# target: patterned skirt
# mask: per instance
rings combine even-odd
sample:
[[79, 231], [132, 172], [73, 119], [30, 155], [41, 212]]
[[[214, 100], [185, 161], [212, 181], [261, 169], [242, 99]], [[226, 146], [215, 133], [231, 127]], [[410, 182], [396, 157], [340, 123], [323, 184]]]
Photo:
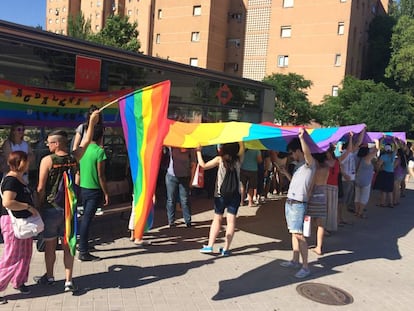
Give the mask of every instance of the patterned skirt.
[[325, 228], [330, 231], [337, 231], [338, 219], [338, 187], [333, 185], [327, 185], [326, 187], [327, 193], [326, 191], [327, 201], [327, 216], [326, 221]]
[[327, 216], [327, 208], [326, 189], [326, 185], [315, 185], [313, 188], [312, 194], [308, 202], [306, 215], [317, 218], [326, 218]]

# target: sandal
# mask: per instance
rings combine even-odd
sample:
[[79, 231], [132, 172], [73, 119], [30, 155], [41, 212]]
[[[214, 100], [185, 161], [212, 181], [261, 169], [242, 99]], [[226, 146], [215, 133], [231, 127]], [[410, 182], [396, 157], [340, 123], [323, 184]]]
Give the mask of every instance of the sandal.
[[151, 245], [151, 242], [149, 241], [139, 240], [135, 241], [134, 239], [134, 244], [137, 246], [144, 246]]

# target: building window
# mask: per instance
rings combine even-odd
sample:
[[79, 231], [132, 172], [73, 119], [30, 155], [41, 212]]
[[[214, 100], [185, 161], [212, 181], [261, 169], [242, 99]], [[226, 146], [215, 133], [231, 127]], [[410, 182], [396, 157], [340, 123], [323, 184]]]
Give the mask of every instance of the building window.
[[345, 28], [344, 22], [339, 22], [338, 25], [338, 35], [344, 35], [344, 26]]
[[285, 55], [279, 55], [278, 58], [278, 62], [277, 66], [280, 67], [288, 67], [289, 60], [289, 56]]
[[66, 21], [66, 19], [64, 18], [62, 18], [62, 23], [65, 23]]
[[162, 9], [158, 9], [158, 16], [157, 14], [158, 18], [158, 19], [162, 19]]
[[160, 34], [156, 34], [156, 44], [160, 44]]
[[336, 96], [338, 96], [339, 88], [338, 86], [332, 86], [332, 96], [338, 97]]
[[59, 23], [59, 19], [58, 17], [55, 21], [56, 25], [57, 24]]
[[340, 2], [344, 3], [348, 0], [340, 0]]
[[231, 47], [240, 48], [241, 43], [240, 40], [241, 39], [228, 39], [227, 42], [227, 46], [225, 47]]
[[132, 15], [132, 10], [128, 10], [127, 15], [130, 16]]
[[66, 7], [63, 7], [62, 10], [62, 12], [66, 12]]
[[97, 1], [97, 2], [96, 6], [99, 7], [101, 6], [101, 1]]
[[198, 58], [190, 58], [190, 65], [193, 66], [198, 66]]
[[48, 23], [49, 21], [49, 24], [52, 24], [52, 19], [49, 19]]
[[191, 37], [191, 41], [194, 42], [199, 42], [200, 40], [200, 33], [198, 32], [192, 32]]
[[99, 31], [99, 25], [95, 25], [95, 30], [98, 31]]
[[341, 54], [336, 54], [335, 57], [335, 66], [340, 66], [341, 64]]
[[193, 6], [193, 16], [200, 16], [201, 14], [201, 6]]
[[51, 7], [48, 12], [50, 13], [48, 14], [52, 14], [53, 10]]
[[281, 29], [281, 37], [284, 38], [290, 38], [291, 36], [291, 26], [282, 26]]
[[293, 7], [294, 5], [294, 0], [283, 0], [283, 6], [284, 8]]

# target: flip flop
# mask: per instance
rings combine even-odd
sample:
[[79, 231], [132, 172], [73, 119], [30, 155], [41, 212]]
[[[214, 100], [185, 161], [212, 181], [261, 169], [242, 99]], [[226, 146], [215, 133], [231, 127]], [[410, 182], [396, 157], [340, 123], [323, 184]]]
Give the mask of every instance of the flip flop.
[[318, 252], [317, 253], [316, 248], [314, 248], [310, 250], [312, 250], [312, 252], [313, 252], [319, 256], [322, 256], [324, 254], [322, 252]]

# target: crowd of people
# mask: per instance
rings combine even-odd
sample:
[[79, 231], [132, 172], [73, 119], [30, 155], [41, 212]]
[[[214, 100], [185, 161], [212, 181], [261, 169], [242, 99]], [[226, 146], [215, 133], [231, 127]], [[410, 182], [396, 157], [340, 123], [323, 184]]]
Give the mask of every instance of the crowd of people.
[[[181, 205], [185, 226], [191, 229], [191, 181], [197, 164], [205, 170], [207, 197], [213, 198], [214, 212], [207, 244], [200, 249], [201, 253], [214, 253], [214, 246], [223, 224], [226, 219], [225, 242], [218, 252], [222, 256], [231, 256], [231, 243], [234, 237], [237, 215], [240, 208], [252, 208], [277, 197], [285, 198], [285, 215], [293, 252], [292, 259], [281, 263], [282, 267], [298, 269], [294, 277], [305, 278], [311, 273], [308, 264], [308, 239], [304, 229], [304, 219], [309, 216], [315, 227], [316, 246], [312, 250], [318, 255], [324, 255], [324, 238], [345, 224], [344, 211], [349, 210], [356, 218], [367, 218], [367, 207], [372, 189], [381, 191], [378, 206], [392, 208], [398, 205], [405, 194], [405, 184], [410, 177], [414, 177], [413, 145], [386, 136], [372, 144], [363, 144], [365, 130], [357, 135], [351, 132], [325, 152], [316, 154], [311, 152], [306, 142], [304, 129], [300, 129], [297, 137], [288, 143], [287, 152], [268, 150], [254, 150], [245, 148], [244, 143], [228, 143], [216, 146], [200, 147], [195, 150], [164, 146], [163, 168], [165, 174], [166, 208], [169, 228], [176, 227], [176, 212], [177, 204]], [[83, 210], [83, 215], [80, 227], [78, 248], [80, 261], [96, 261], [101, 259], [91, 254], [88, 243], [90, 226], [97, 209], [109, 204], [109, 195], [105, 178], [105, 154], [102, 143], [104, 129], [101, 116], [95, 106], [88, 113], [88, 121], [77, 128], [73, 146], [69, 145], [67, 133], [60, 130], [51, 132], [47, 137], [47, 143], [50, 153], [40, 160], [37, 188], [33, 193], [28, 186], [28, 169], [34, 153], [23, 139], [24, 125], [20, 123], [12, 124], [10, 135], [1, 148], [8, 167], [2, 169], [5, 175], [0, 186], [3, 199], [1, 226], [4, 241], [4, 251], [0, 263], [0, 292], [4, 291], [9, 283], [23, 294], [31, 292], [26, 285], [32, 251], [32, 238], [20, 240], [14, 236], [10, 217], [4, 208], [8, 209], [14, 217], [26, 218], [40, 213], [46, 227], [42, 235], [45, 244], [45, 274], [33, 278], [37, 284], [53, 284], [55, 280], [54, 273], [55, 253], [58, 240], [63, 234], [65, 220], [64, 209], [55, 202], [57, 188], [64, 172], [70, 169], [78, 173], [75, 182], [80, 186]], [[64, 292], [76, 290], [72, 280], [74, 258], [67, 245], [63, 244], [65, 275]], [[133, 213], [129, 225], [131, 232], [130, 240], [141, 246], [145, 242], [134, 238]], [[0, 303], [7, 301], [0, 296]]]
[[[8, 166], [1, 184], [2, 204], [1, 229], [4, 242], [4, 251], [0, 261], [0, 292], [4, 291], [9, 283], [23, 294], [29, 294], [30, 290], [25, 284], [28, 280], [29, 270], [33, 244], [32, 238], [22, 239], [17, 239], [14, 234], [11, 215], [4, 209], [8, 209], [14, 218], [27, 218], [32, 215], [41, 214], [44, 224], [43, 239], [45, 243], [45, 260], [46, 274], [34, 277], [34, 281], [40, 284], [54, 284], [54, 266], [56, 258], [56, 246], [58, 238], [63, 236], [65, 221], [64, 207], [58, 205], [55, 199], [58, 187], [64, 173], [71, 169], [76, 170], [79, 163], [92, 144], [98, 140], [99, 129], [95, 131], [95, 127], [100, 118], [99, 110], [90, 113], [89, 124], [84, 137], [72, 153], [69, 154], [68, 137], [66, 132], [59, 130], [51, 132], [47, 137], [47, 144], [50, 154], [41, 159], [37, 187], [36, 191], [32, 191], [28, 185], [28, 180], [27, 176], [30, 162], [31, 152], [23, 138], [24, 132], [24, 126], [20, 124], [12, 127], [9, 139], [5, 141], [2, 147]], [[65, 275], [64, 292], [75, 291], [72, 279], [74, 257], [69, 250], [69, 244], [63, 244]], [[8, 302], [4, 297], [0, 295], [0, 304]], [[98, 181], [100, 191], [105, 191], [101, 186]], [[86, 186], [82, 190], [88, 191], [88, 187]], [[90, 199], [85, 195], [86, 200]], [[84, 230], [86, 235], [88, 230]]]
[[303, 230], [305, 216], [310, 217], [314, 234], [315, 246], [310, 249], [321, 257], [324, 251], [324, 238], [337, 231], [338, 227], [346, 225], [344, 214], [350, 211], [356, 218], [367, 219], [367, 207], [373, 189], [380, 191], [380, 201], [376, 205], [380, 207], [394, 208], [404, 196], [405, 185], [410, 176], [414, 178], [414, 162], [412, 145], [391, 137], [384, 137], [371, 143], [364, 143], [365, 129], [357, 135], [351, 132], [323, 153], [312, 153], [303, 138], [304, 130], [300, 129], [298, 138], [291, 141], [288, 145], [288, 153], [273, 151], [261, 151], [239, 148], [244, 151], [237, 154], [237, 169], [240, 186], [239, 192], [231, 199], [224, 199], [220, 191], [226, 171], [226, 159], [236, 159], [236, 153], [227, 151], [228, 146], [225, 144], [217, 148], [218, 155], [209, 161], [204, 161], [201, 149], [197, 151], [198, 164], [207, 170], [218, 167], [214, 193], [214, 215], [207, 244], [200, 249], [200, 253], [214, 253], [213, 248], [221, 226], [225, 208], [227, 208], [227, 224], [224, 247], [219, 248], [219, 253], [224, 256], [230, 255], [230, 244], [233, 237], [237, 213], [240, 206], [255, 207], [269, 199], [286, 195], [285, 214], [288, 229], [292, 236], [293, 260], [281, 263], [283, 267], [300, 269], [295, 275], [298, 278], [306, 278], [311, 272], [308, 266], [308, 240]]

